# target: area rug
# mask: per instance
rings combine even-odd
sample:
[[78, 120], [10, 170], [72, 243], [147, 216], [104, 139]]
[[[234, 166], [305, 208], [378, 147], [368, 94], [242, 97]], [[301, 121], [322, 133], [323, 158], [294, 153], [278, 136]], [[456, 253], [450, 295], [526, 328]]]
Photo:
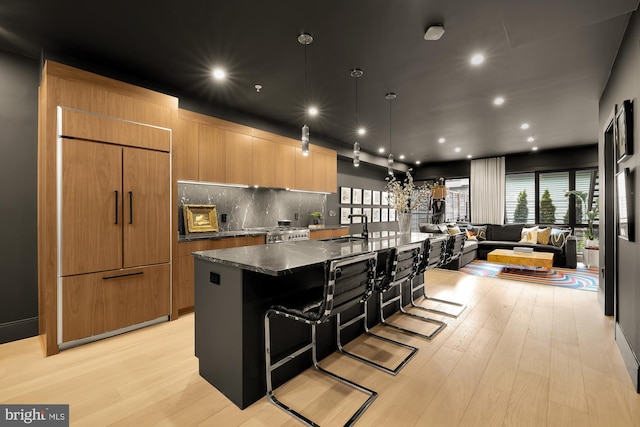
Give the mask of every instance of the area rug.
[[596, 292], [598, 289], [598, 274], [597, 270], [590, 270], [580, 265], [575, 269], [555, 268], [547, 270], [537, 270], [513, 268], [500, 264], [490, 263], [486, 261], [479, 260], [475, 260], [459, 270], [467, 274], [478, 276], [492, 277], [555, 286]]

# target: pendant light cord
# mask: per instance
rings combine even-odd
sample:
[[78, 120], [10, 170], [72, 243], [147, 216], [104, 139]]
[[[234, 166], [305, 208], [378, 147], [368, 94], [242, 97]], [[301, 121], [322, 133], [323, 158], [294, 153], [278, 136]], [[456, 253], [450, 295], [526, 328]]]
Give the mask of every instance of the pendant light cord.
[[307, 45], [305, 42], [304, 47], [304, 74], [303, 95], [303, 99], [304, 117], [304, 121], [306, 125], [307, 117], [307, 110], [306, 91], [307, 69]]
[[392, 122], [392, 118], [391, 111], [392, 107], [391, 106], [393, 99], [389, 99], [389, 154], [392, 154], [392, 125], [391, 127]]

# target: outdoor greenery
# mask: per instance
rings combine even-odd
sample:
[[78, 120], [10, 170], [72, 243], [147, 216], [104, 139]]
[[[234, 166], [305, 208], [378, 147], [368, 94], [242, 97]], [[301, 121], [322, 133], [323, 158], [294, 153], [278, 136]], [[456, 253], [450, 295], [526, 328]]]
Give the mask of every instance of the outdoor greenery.
[[553, 203], [549, 190], [546, 188], [540, 200], [540, 223], [545, 224], [555, 224], [555, 214], [556, 208]]
[[[596, 198], [595, 202], [593, 207], [587, 211], [587, 221], [588, 227], [585, 237], [589, 240], [596, 240], [594, 226], [593, 222], [598, 215], [599, 207], [599, 199]], [[577, 214], [577, 219], [581, 221], [582, 217], [583, 205], [586, 206], [587, 204], [587, 198], [588, 196], [586, 192], [574, 190], [565, 192], [565, 196], [568, 197], [574, 195], [579, 202], [576, 207]]]
[[518, 197], [517, 203], [514, 214], [514, 223], [523, 223], [527, 222], [528, 216], [527, 198], [527, 194], [526, 190], [522, 190]]

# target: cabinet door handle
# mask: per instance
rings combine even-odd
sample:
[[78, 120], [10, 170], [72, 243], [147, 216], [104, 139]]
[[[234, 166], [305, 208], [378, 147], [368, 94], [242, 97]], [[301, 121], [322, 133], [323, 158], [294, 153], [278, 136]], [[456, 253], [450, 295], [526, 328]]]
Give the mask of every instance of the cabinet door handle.
[[118, 190], [114, 191], [115, 195], [115, 224], [118, 224]]
[[105, 276], [101, 279], [106, 280], [107, 280], [119, 278], [133, 276], [142, 275], [145, 273], [142, 271], [138, 272], [132, 273], [127, 274], [111, 276]]
[[129, 220], [129, 224], [131, 224], [133, 223], [133, 219], [132, 196], [132, 192], [130, 191], [128, 192], [129, 196], [129, 203], [130, 211]]

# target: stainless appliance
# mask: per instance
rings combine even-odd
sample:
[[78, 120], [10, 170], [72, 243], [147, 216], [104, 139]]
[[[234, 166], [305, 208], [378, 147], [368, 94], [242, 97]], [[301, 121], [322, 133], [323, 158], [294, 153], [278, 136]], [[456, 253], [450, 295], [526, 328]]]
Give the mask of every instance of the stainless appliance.
[[299, 227], [289, 227], [276, 226], [272, 227], [267, 227], [245, 228], [248, 231], [258, 231], [266, 233], [266, 243], [278, 243], [292, 241], [309, 240], [310, 232], [309, 228]]

